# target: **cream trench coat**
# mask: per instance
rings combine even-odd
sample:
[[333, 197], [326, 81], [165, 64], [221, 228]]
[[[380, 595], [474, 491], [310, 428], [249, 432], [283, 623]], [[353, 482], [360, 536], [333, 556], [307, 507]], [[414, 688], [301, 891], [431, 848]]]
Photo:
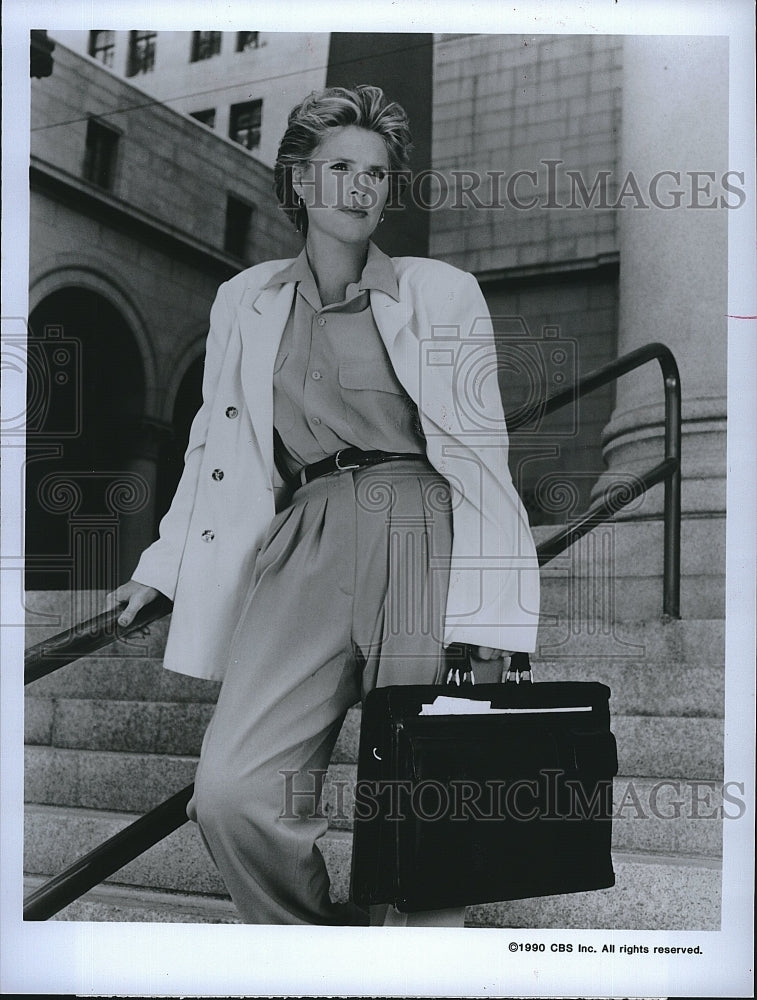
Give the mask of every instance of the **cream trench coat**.
[[[497, 366], [489, 312], [475, 277], [444, 263], [424, 258], [392, 258], [399, 291], [398, 301], [384, 291], [370, 290], [370, 303], [377, 327], [399, 380], [418, 407], [430, 462], [450, 483], [453, 509], [453, 540], [444, 639], [513, 650], [534, 650], [539, 604], [539, 576], [531, 531], [507, 467], [507, 436], [496, 373]], [[203, 403], [191, 426], [184, 470], [170, 509], [161, 521], [158, 540], [144, 552], [132, 578], [157, 589], [175, 602], [163, 664], [169, 669], [202, 678], [222, 679], [231, 637], [240, 616], [262, 537], [274, 513], [282, 484], [273, 463], [273, 366], [292, 303], [295, 283], [263, 287], [289, 260], [261, 263], [236, 275], [220, 287], [211, 310], [203, 383]]]

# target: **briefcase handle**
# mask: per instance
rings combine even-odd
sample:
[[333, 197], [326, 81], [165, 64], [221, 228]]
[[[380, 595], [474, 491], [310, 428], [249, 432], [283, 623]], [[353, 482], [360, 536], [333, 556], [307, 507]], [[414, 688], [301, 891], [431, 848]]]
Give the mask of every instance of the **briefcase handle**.
[[[447, 651], [448, 660], [451, 664], [446, 675], [446, 686], [459, 686], [475, 684], [475, 677], [471, 660], [471, 645], [460, 643], [451, 643]], [[505, 683], [533, 683], [533, 675], [529, 655], [525, 652], [516, 651], [511, 655], [507, 673], [505, 677]]]
[[515, 651], [512, 655], [505, 679], [505, 683], [514, 683], [518, 684], [522, 682], [529, 683], [533, 683], [533, 675], [528, 652]]

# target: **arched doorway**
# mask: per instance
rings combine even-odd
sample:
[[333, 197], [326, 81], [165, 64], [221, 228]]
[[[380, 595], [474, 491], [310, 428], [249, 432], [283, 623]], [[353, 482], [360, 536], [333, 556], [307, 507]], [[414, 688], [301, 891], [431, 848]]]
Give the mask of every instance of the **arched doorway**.
[[144, 478], [129, 469], [139, 435], [145, 400], [143, 364], [134, 336], [120, 311], [101, 294], [75, 286], [52, 291], [32, 312], [29, 325], [27, 399], [26, 540], [26, 585], [28, 589], [110, 589], [134, 568], [123, 565], [129, 535], [153, 500]]

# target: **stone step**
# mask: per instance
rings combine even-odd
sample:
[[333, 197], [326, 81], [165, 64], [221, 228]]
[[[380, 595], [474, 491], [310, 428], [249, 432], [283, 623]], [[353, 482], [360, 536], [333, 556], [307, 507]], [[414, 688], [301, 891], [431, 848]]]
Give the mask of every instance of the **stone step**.
[[[25, 704], [25, 741], [27, 745], [54, 746], [69, 748], [154, 752], [198, 756], [205, 728], [212, 712], [212, 706], [206, 704], [115, 702], [26, 697]], [[348, 711], [333, 753], [334, 761], [357, 761], [361, 711], [358, 705]], [[163, 732], [157, 732], [153, 726], [167, 724]]]
[[[716, 782], [667, 779], [617, 777], [614, 782], [613, 815], [613, 842], [616, 849], [626, 851], [650, 851], [720, 857], [722, 840], [721, 821], [723, 804], [720, 785]], [[58, 769], [46, 789], [37, 788], [38, 794], [33, 800], [29, 790], [30, 807], [58, 807], [63, 809], [125, 812], [141, 814], [192, 780], [192, 771], [188, 768], [185, 773], [165, 774], [161, 783], [151, 784], [148, 793], [141, 792], [139, 784], [133, 791], [131, 784], [114, 792], [105, 781], [99, 791], [88, 787], [62, 792], [55, 782], [55, 776], [65, 782], [67, 776]], [[331, 829], [349, 832], [353, 825], [354, 794], [356, 785], [356, 765], [331, 764], [324, 784], [322, 810], [328, 819]], [[310, 786], [315, 791], [317, 786], [314, 778]], [[69, 761], [75, 773], [76, 762]]]
[[[722, 854], [722, 798], [717, 783], [620, 777], [614, 781], [613, 844], [615, 850], [716, 857]], [[325, 782], [322, 808], [329, 821], [331, 829], [349, 833], [352, 827], [356, 769], [354, 765], [332, 764]], [[66, 818], [67, 827], [58, 832], [52, 825], [33, 849], [45, 857], [41, 841], [53, 837], [53, 851], [60, 850], [60, 837], [80, 813], [82, 820], [89, 814], [104, 817], [108, 814], [86, 807], [33, 805], [28, 806], [29, 814], [45, 816], [56, 810]], [[87, 849], [77, 840], [70, 852], [73, 856]], [[119, 817], [125, 815], [114, 808]], [[105, 832], [103, 840], [112, 834]], [[199, 841], [196, 846], [203, 854]]]
[[[25, 808], [24, 853], [24, 872], [29, 875], [51, 875], [60, 871], [134, 821], [135, 816], [116, 811], [65, 808], [33, 805]], [[188, 822], [117, 872], [108, 882], [159, 890], [227, 898], [225, 888], [203, 844], [195, 824]]]
[[[663, 525], [661, 520], [618, 521], [600, 526], [542, 568], [542, 613], [559, 613], [568, 618], [575, 617], [575, 598], [580, 595], [581, 604], [593, 606], [605, 614], [610, 610], [612, 619], [622, 621], [659, 619], [662, 611], [663, 549]], [[712, 566], [713, 539], [717, 538], [724, 551], [725, 518], [684, 518], [682, 522], [681, 583], [681, 612], [685, 619], [717, 619], [725, 616], [724, 558], [718, 567]], [[537, 544], [559, 531], [559, 526], [538, 527], [533, 530]], [[585, 609], [580, 615], [589, 615]]]
[[[146, 752], [137, 748], [128, 751], [97, 748], [85, 749], [39, 745], [26, 747], [25, 790], [27, 801], [144, 812], [193, 779], [201, 733], [198, 725], [193, 753], [179, 752], [184, 743], [181, 733], [174, 742], [177, 752]], [[619, 772], [622, 776], [721, 781], [723, 774], [723, 725], [720, 719], [643, 716], [614, 716], [612, 726], [618, 744]], [[359, 712], [353, 709], [349, 714], [332, 757], [333, 763], [354, 763], [357, 759]], [[157, 739], [154, 729], [148, 728], [148, 741], [154, 743]], [[169, 735], [161, 734], [161, 746], [170, 746]], [[101, 729], [107, 743], [111, 737], [107, 730]]]
[[[612, 623], [545, 616], [538, 637], [537, 650], [533, 658], [537, 680], [597, 680], [609, 685], [613, 693], [612, 708], [616, 714], [715, 716], [723, 715], [724, 651], [724, 621], [714, 620]], [[135, 701], [214, 704], [219, 688], [218, 683], [191, 678], [163, 669], [158, 658], [124, 656], [114, 648], [111, 656], [92, 656], [73, 663], [28, 686], [29, 698], [60, 698], [70, 700]]]
[[563, 928], [666, 930], [719, 930], [721, 925], [721, 865], [706, 858], [694, 859], [657, 855], [615, 854], [612, 859], [617, 882], [613, 888], [589, 892], [542, 897], [469, 907], [466, 916], [466, 927]]
[[[474, 906], [468, 909], [467, 924], [480, 927], [528, 927], [716, 930], [720, 925], [720, 862], [710, 858], [614, 852], [616, 886], [606, 890]], [[27, 808], [25, 871], [34, 876], [52, 874], [127, 824], [131, 817], [36, 806]], [[117, 873], [112, 881], [115, 885], [157, 888], [173, 894], [188, 888], [193, 898], [206, 893], [213, 896], [225, 923], [229, 909], [219, 906], [224, 894], [222, 886], [205, 853], [194, 825], [189, 823]], [[320, 843], [332, 881], [332, 892], [336, 900], [347, 899], [351, 858], [351, 838], [348, 833], [330, 830]], [[73, 906], [85, 908], [70, 919], [108, 919], [87, 908], [97, 904], [96, 893], [110, 891], [111, 882]], [[44, 852], [44, 843], [50, 838], [50, 851]]]
[[[592, 655], [592, 647], [601, 648], [603, 656], [657, 661], [653, 651], [656, 646], [663, 655], [678, 644], [687, 650], [686, 663], [722, 666], [724, 656], [722, 594], [699, 594], [701, 586], [717, 592], [712, 583], [711, 566], [689, 567], [681, 609], [684, 621], [661, 625], [661, 569], [662, 549], [643, 544], [644, 533], [651, 529], [648, 523], [621, 525], [625, 559], [639, 575], [627, 576], [627, 565], [615, 580], [613, 566], [596, 568], [589, 574], [581, 558], [580, 543], [542, 570], [542, 622], [539, 638], [539, 656], [552, 656], [548, 648], [573, 641], [576, 634], [587, 636], [586, 655]], [[82, 679], [82, 694], [68, 694], [87, 697], [88, 683], [100, 686], [107, 680], [115, 686], [92, 696], [140, 698], [142, 685], [159, 684], [143, 697], [164, 700], [213, 700], [214, 684], [172, 674], [160, 679], [144, 661], [159, 660], [164, 647], [169, 617], [148, 626], [144, 635], [138, 634], [104, 648], [92, 660], [101, 667], [114, 658], [131, 663], [130, 671], [89, 671]], [[30, 592], [26, 594], [28, 621], [25, 640], [27, 647], [67, 627], [84, 614], [101, 610], [102, 596], [96, 593]], [[36, 685], [51, 685], [46, 693], [62, 693], [62, 688], [49, 678]], [[615, 634], [612, 642], [603, 641], [602, 631], [609, 627]], [[65, 669], [57, 674], [74, 684]], [[570, 655], [569, 649], [562, 649], [557, 655]], [[635, 636], [641, 629], [643, 640]]]
[[28, 694], [35, 697], [93, 700], [105, 699], [110, 700], [215, 703], [220, 683], [189, 677], [163, 668], [159, 654], [152, 658], [123, 656], [115, 653], [109, 656], [95, 655], [78, 660], [27, 686]]
[[[177, 923], [235, 924], [242, 922], [231, 900], [207, 896], [143, 889], [136, 887], [105, 884], [92, 889], [84, 896], [72, 903], [50, 919], [59, 921]], [[24, 880], [25, 896], [36, 890], [44, 883], [45, 879], [39, 876], [27, 876]]]
[[[211, 691], [199, 691], [200, 697], [174, 697], [173, 684], [154, 684], [154, 698], [107, 698], [105, 684], [85, 698], [81, 688], [67, 691], [62, 678], [56, 678], [56, 693], [45, 693], [44, 681], [32, 686], [25, 700], [25, 742], [95, 749], [122, 749], [187, 754], [198, 753], [203, 734], [212, 713], [217, 686]], [[607, 684], [611, 690], [611, 709], [614, 717], [641, 716], [722, 717], [724, 672], [707, 663], [692, 663], [671, 653], [668, 660], [657, 659], [661, 654], [654, 650], [654, 659], [612, 659], [581, 652], [588, 643], [572, 641], [565, 644], [566, 654], [558, 658], [557, 651], [540, 648], [541, 658], [532, 660], [536, 681], [549, 681], [589, 679]], [[85, 660], [64, 669], [79, 677], [97, 669]], [[172, 673], [155, 664], [156, 681]], [[189, 694], [185, 686], [180, 693]]]

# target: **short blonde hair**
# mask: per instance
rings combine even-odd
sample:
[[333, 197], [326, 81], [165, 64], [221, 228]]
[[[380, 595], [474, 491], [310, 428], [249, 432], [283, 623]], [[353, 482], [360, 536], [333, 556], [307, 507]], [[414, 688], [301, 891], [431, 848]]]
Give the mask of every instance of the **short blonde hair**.
[[333, 87], [312, 93], [291, 110], [284, 135], [281, 140], [274, 169], [274, 188], [281, 207], [300, 232], [307, 233], [307, 211], [299, 206], [292, 184], [292, 167], [307, 162], [330, 129], [353, 125], [375, 132], [385, 141], [389, 162], [390, 199], [399, 192], [407, 179], [412, 140], [406, 113], [398, 103], [387, 99], [382, 89], [371, 85], [359, 85], [353, 88]]

